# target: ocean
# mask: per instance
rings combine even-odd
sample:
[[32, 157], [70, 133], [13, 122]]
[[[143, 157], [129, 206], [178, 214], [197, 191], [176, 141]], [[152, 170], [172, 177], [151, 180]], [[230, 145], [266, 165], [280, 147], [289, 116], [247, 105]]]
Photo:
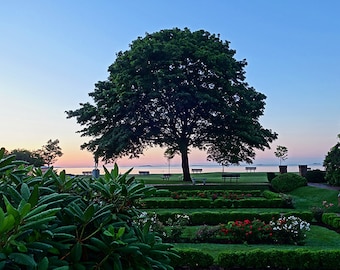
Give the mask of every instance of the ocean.
[[[208, 165], [207, 165], [191, 165], [189, 169], [202, 169], [202, 173], [215, 172], [246, 172], [246, 167], [256, 167], [256, 172], [279, 172], [279, 168], [278, 165], [271, 165], [261, 164], [233, 166]], [[141, 171], [147, 171], [151, 174], [182, 174], [182, 169], [180, 165], [162, 166], [144, 165], [146, 166], [137, 166], [133, 167], [131, 174], [137, 174]], [[67, 174], [82, 175], [84, 171], [89, 173], [95, 168], [91, 167], [54, 167], [59, 172], [65, 170]], [[320, 170], [324, 170], [324, 168], [321, 164], [315, 163], [317, 164], [302, 164], [307, 166], [312, 170], [318, 169]], [[294, 164], [290, 165], [287, 165], [288, 172], [299, 172], [299, 166]], [[119, 172], [124, 173], [132, 167], [124, 166], [119, 166]], [[109, 164], [105, 167], [109, 170], [113, 169], [113, 165]], [[104, 170], [102, 166], [99, 166], [100, 173], [103, 174]]]

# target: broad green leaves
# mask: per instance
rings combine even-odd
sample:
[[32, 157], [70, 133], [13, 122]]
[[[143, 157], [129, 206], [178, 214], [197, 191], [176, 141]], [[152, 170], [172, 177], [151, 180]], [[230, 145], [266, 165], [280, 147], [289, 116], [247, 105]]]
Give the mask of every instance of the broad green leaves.
[[[12, 158], [0, 159], [4, 173], [0, 177], [0, 269], [37, 269], [41, 270], [54, 269], [113, 269], [150, 269], [157, 265], [158, 269], [172, 269], [169, 263], [169, 257], [172, 253], [168, 245], [166, 249], [162, 249], [162, 240], [149, 231], [149, 227], [139, 228], [134, 222], [134, 217], [140, 212], [134, 207], [139, 200], [155, 192], [154, 188], [145, 186], [128, 175], [130, 171], [120, 175], [117, 164], [110, 173], [105, 167], [105, 175], [97, 179], [75, 177], [71, 178], [62, 171], [59, 175], [51, 168], [44, 173], [38, 169], [33, 171], [30, 167], [19, 168]], [[11, 177], [19, 171], [18, 177]]]

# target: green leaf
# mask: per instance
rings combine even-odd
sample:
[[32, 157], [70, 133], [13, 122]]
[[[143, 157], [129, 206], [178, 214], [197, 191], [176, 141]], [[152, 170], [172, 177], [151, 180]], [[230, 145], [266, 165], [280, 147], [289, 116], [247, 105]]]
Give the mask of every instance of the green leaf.
[[90, 221], [94, 215], [95, 209], [94, 211], [94, 207], [93, 205], [89, 205], [85, 210], [84, 215], [84, 220], [86, 223]]
[[37, 220], [44, 219], [42, 218], [54, 216], [61, 208], [51, 208], [53, 209], [49, 209], [36, 214], [36, 215], [30, 216], [24, 220], [27, 222]]
[[27, 252], [28, 249], [27, 248], [25, 244], [20, 242], [17, 242], [16, 244], [18, 251], [23, 253]]
[[38, 203], [38, 205], [41, 205], [54, 202], [56, 203], [61, 201], [70, 196], [70, 194], [66, 193], [55, 193], [47, 195], [41, 197]]
[[3, 224], [5, 218], [5, 214], [2, 208], [0, 206], [0, 227], [1, 229], [1, 224]]
[[121, 229], [120, 227], [116, 235], [116, 239], [120, 239], [123, 235], [125, 232], [126, 227], [125, 229], [125, 227], [121, 227]]
[[0, 172], [4, 172], [11, 169], [16, 167], [16, 165], [8, 165], [6, 166], [0, 167]]
[[8, 214], [13, 216], [16, 219], [20, 218], [19, 217], [19, 213], [11, 204], [5, 195], [3, 196], [6, 207], [6, 208]]
[[50, 244], [42, 242], [32, 242], [34, 243], [30, 243], [26, 245], [31, 249], [35, 249], [43, 251], [47, 251], [52, 248], [54, 247]]
[[20, 265], [23, 265], [31, 267], [36, 267], [36, 263], [32, 257], [26, 254], [20, 253], [10, 253], [8, 257], [12, 260]]
[[25, 183], [24, 182], [21, 186], [21, 187], [20, 191], [23, 198], [27, 201], [29, 200], [30, 194], [31, 196], [30, 190], [27, 184]]
[[110, 248], [109, 246], [105, 244], [102, 240], [98, 239], [99, 238], [92, 237], [90, 240], [91, 243], [96, 247], [103, 252], [105, 252], [109, 250]]
[[73, 247], [71, 251], [71, 256], [73, 261], [75, 262], [79, 262], [81, 258], [82, 254], [82, 246], [78, 241]]
[[39, 213], [43, 211], [47, 206], [48, 205], [43, 205], [39, 206], [35, 208], [34, 208], [29, 212], [25, 218], [26, 218], [26, 219]]
[[30, 206], [35, 207], [38, 202], [39, 196], [39, 188], [38, 184], [35, 184], [31, 194], [30, 195], [29, 200], [28, 198], [28, 202], [32, 205]]
[[41, 218], [37, 220], [33, 220], [29, 222], [26, 222], [25, 225], [24, 225], [20, 227], [22, 230], [31, 229], [37, 229], [42, 227], [42, 225], [47, 224], [51, 221], [57, 218], [55, 217], [57, 216], [48, 216], [50, 217]]
[[6, 166], [11, 164], [14, 160], [15, 162], [16, 156], [14, 155], [10, 155], [4, 158], [1, 157], [0, 162], [0, 169], [2, 169], [6, 167]]
[[31, 209], [31, 205], [30, 203], [26, 203], [26, 201], [24, 200], [22, 200], [19, 205], [18, 210], [20, 214], [21, 218], [21, 219], [25, 217], [29, 212]]
[[47, 257], [45, 257], [39, 262], [38, 266], [38, 270], [47, 270], [49, 265], [49, 262]]
[[119, 169], [117, 163], [114, 164], [114, 168], [111, 173], [111, 174], [113, 177], [113, 179], [116, 179], [119, 175]]
[[0, 225], [0, 234], [3, 233], [4, 233], [10, 230], [14, 229], [15, 219], [13, 215], [7, 215], [4, 219], [2, 223]]
[[64, 225], [66, 226], [61, 226], [53, 229], [53, 233], [62, 233], [74, 231], [77, 227], [76, 225]]

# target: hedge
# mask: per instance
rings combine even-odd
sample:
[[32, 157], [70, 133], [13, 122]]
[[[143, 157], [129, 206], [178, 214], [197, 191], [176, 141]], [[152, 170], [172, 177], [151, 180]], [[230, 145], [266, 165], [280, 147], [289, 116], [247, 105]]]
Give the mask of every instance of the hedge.
[[322, 216], [322, 222], [336, 229], [340, 229], [340, 215], [336, 213], [324, 213]]
[[338, 258], [340, 257], [340, 250], [314, 250], [302, 249], [288, 250], [274, 249], [264, 250], [256, 249], [248, 251], [234, 251], [230, 250], [219, 253], [217, 257], [217, 261], [214, 262], [213, 257], [209, 254], [203, 251], [196, 249], [175, 249], [174, 251], [181, 257], [179, 258], [175, 258], [171, 260], [171, 264], [176, 270], [180, 267], [185, 267], [185, 269], [209, 269], [213, 266], [226, 269], [296, 269], [327, 270], [331, 269], [335, 270], [340, 269], [340, 266]]
[[287, 250], [272, 249], [266, 250], [255, 249], [250, 251], [224, 251], [218, 255], [217, 263], [220, 267], [229, 268], [242, 268], [263, 269], [312, 269], [340, 269], [339, 258], [340, 254], [340, 250], [317, 250], [319, 251], [305, 249]]
[[169, 198], [164, 198], [164, 200], [160, 200], [159, 198], [150, 198], [141, 200], [141, 208], [185, 208], [189, 209], [198, 208], [219, 208], [224, 207], [231, 208], [229, 207], [239, 208], [286, 208], [287, 206], [285, 202], [280, 198], [271, 199], [259, 198], [254, 198], [234, 200], [224, 199], [216, 199], [214, 202], [212, 199], [202, 198], [173, 199]]
[[213, 265], [214, 261], [213, 257], [210, 255], [201, 251], [194, 249], [174, 249], [174, 252], [178, 254], [181, 258], [172, 258], [171, 261], [171, 265], [174, 267], [182, 267], [184, 266], [194, 268], [194, 269], [199, 268], [208, 268]]

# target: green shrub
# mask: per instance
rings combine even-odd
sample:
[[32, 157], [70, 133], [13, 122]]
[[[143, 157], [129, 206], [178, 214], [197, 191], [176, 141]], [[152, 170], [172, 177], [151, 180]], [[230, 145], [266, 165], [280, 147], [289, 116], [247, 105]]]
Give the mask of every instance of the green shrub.
[[304, 186], [308, 183], [307, 182], [306, 178], [294, 173], [285, 173], [277, 176], [273, 179], [271, 183], [274, 190], [278, 192], [289, 192], [299, 187]]
[[340, 229], [340, 215], [337, 213], [323, 213], [322, 216], [322, 222], [336, 229]]
[[217, 208], [231, 208], [233, 203], [232, 202], [231, 200], [225, 199], [217, 199], [212, 202], [212, 207]]
[[267, 172], [267, 179], [270, 184], [272, 180], [276, 177], [276, 173], [272, 172]]
[[266, 190], [262, 192], [262, 196], [267, 199], [269, 199], [280, 198], [280, 194], [278, 193], [267, 190]]
[[171, 250], [171, 245], [163, 243], [161, 238], [151, 231], [149, 222], [139, 224], [134, 221], [140, 212], [135, 208], [137, 200], [152, 195], [156, 190], [152, 187], [148, 187], [129, 176], [129, 171], [120, 175], [117, 164], [110, 173], [104, 166], [105, 175], [96, 179], [85, 177], [68, 177], [64, 170], [58, 175], [51, 168], [44, 173], [39, 169], [23, 166], [22, 162], [15, 161], [12, 156], [4, 157], [4, 150], [0, 150], [0, 269], [118, 269], [170, 269], [170, 258], [176, 256]]
[[326, 181], [325, 177], [326, 173], [325, 171], [322, 171], [318, 169], [317, 170], [313, 170], [309, 171], [306, 172], [306, 176], [307, 182], [314, 183], [322, 183], [326, 182]]
[[169, 190], [163, 189], [159, 189], [157, 190], [156, 191], [154, 195], [153, 193], [153, 196], [158, 197], [169, 197], [171, 196], [171, 192]]
[[176, 258], [172, 259], [171, 264], [174, 267], [189, 267], [193, 269], [208, 268], [214, 264], [214, 260], [212, 256], [202, 251], [194, 249], [177, 249], [176, 252], [179, 256], [179, 258]]
[[340, 255], [340, 250], [321, 250], [315, 251], [303, 249], [291, 250], [285, 250], [275, 249], [265, 250], [255, 249], [248, 251], [233, 251], [231, 250], [222, 252], [218, 255], [217, 264], [220, 266], [228, 269], [233, 268], [269, 269], [305, 269], [316, 270], [320, 269], [324, 270], [333, 269], [340, 269], [339, 263], [338, 259]]
[[233, 206], [236, 208], [284, 208], [285, 206], [282, 199], [280, 198], [270, 199], [258, 198], [255, 198], [251, 199], [245, 199], [237, 200], [233, 202]]

